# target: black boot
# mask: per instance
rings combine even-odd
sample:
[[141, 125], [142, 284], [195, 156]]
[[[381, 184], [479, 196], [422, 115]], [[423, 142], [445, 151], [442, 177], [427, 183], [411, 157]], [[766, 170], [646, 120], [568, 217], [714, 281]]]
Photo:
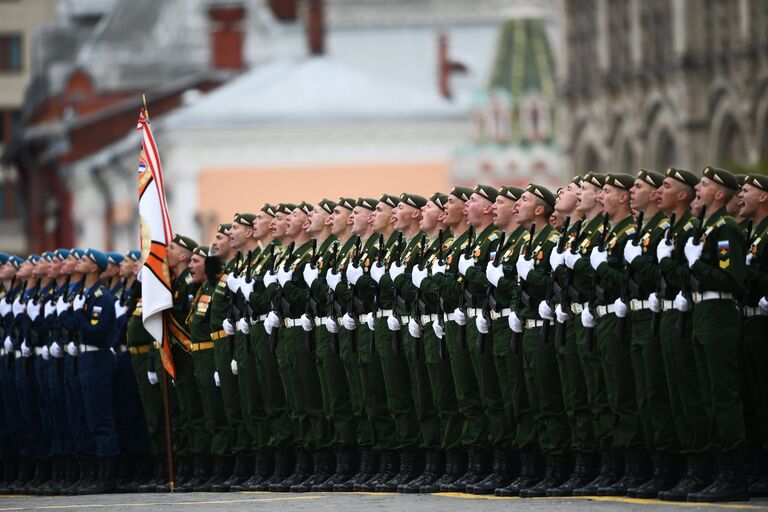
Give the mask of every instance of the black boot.
[[311, 476], [312, 468], [312, 459], [310, 454], [306, 451], [302, 449], [297, 449], [295, 453], [295, 464], [293, 472], [286, 478], [279, 482], [269, 485], [269, 490], [272, 492], [290, 492], [291, 486], [299, 484]]
[[38, 459], [33, 462], [34, 468], [34, 474], [32, 479], [25, 483], [25, 485], [18, 490], [22, 493], [31, 494], [36, 494], [35, 491], [41, 487], [49, 480], [51, 471], [50, 467], [50, 463], [48, 460]]
[[[191, 478], [193, 473], [192, 456], [178, 456], [174, 468], [174, 490], [178, 487], [184, 486], [187, 480]], [[155, 492], [160, 493], [171, 493], [170, 484], [167, 473], [161, 480], [161, 483], [157, 486]]]
[[508, 486], [495, 489], [494, 494], [497, 496], [519, 496], [522, 491], [531, 488], [543, 478], [543, 462], [540, 454], [527, 452], [520, 453], [520, 476], [511, 482]]
[[11, 493], [11, 484], [15, 481], [19, 471], [19, 462], [17, 458], [9, 456], [3, 459], [2, 476], [2, 483], [0, 486], [0, 494], [7, 494]]
[[154, 470], [154, 459], [145, 457], [131, 457], [131, 462], [133, 466], [133, 478], [124, 485], [125, 492], [133, 493], [138, 492], [139, 487], [147, 482], [151, 478], [151, 474]]
[[573, 496], [597, 496], [599, 488], [609, 486], [620, 478], [622, 474], [623, 462], [623, 457], [615, 453], [603, 453], [601, 457], [601, 465], [597, 477], [586, 485], [580, 488], [574, 489]]
[[77, 468], [78, 466], [77, 476], [74, 482], [70, 485], [61, 489], [60, 494], [63, 495], [77, 495], [80, 488], [83, 488], [88, 486], [94, 477], [93, 473], [95, 468], [97, 467], [96, 461], [89, 459], [77, 459]]
[[229, 456], [213, 456], [213, 466], [210, 473], [210, 477], [195, 487], [193, 487], [193, 492], [211, 492], [214, 485], [218, 485], [225, 481], [232, 473], [233, 469], [233, 458]]
[[152, 493], [156, 492], [157, 486], [160, 485], [167, 480], [168, 473], [167, 470], [167, 459], [163, 456], [156, 456], [154, 459], [154, 468], [152, 477], [146, 482], [138, 487], [138, 492], [143, 493]]
[[680, 476], [679, 458], [671, 454], [656, 454], [653, 459], [653, 476], [648, 480], [639, 486], [628, 489], [627, 496], [636, 498], [647, 499], [656, 499], [660, 492], [670, 490], [674, 487], [679, 480]]
[[691, 493], [687, 496], [687, 501], [692, 502], [713, 502], [736, 501], [748, 501], [750, 498], [744, 475], [745, 465], [745, 459], [743, 454], [731, 453], [720, 456], [719, 467], [719, 471], [713, 483], [700, 491]]
[[135, 492], [135, 487], [131, 487], [136, 475], [135, 476], [136, 469], [134, 457], [121, 457], [117, 463], [117, 476], [115, 492], [120, 493], [128, 493]]
[[312, 453], [312, 470], [308, 478], [301, 482], [290, 487], [290, 492], [311, 492], [314, 485], [320, 485], [331, 477], [335, 468], [335, 462], [331, 452], [328, 450], [318, 450]]
[[228, 478], [222, 482], [212, 485], [212, 492], [229, 492], [231, 487], [234, 485], [238, 485], [246, 481], [253, 472], [253, 456], [239, 456], [235, 458], [234, 468]]
[[59, 482], [61, 478], [61, 459], [55, 458], [49, 461], [49, 466], [50, 470], [48, 479], [42, 484], [33, 489], [30, 489], [30, 494], [43, 496], [44, 495], [51, 495], [58, 494]]
[[450, 485], [466, 473], [467, 467], [467, 453], [463, 450], [449, 450], [446, 455], [446, 460], [444, 472], [432, 483], [421, 485], [419, 493], [436, 493], [441, 492], [442, 485]]
[[571, 474], [569, 479], [559, 486], [546, 492], [548, 497], [565, 497], [572, 496], [575, 489], [581, 488], [589, 484], [596, 476], [597, 471], [596, 464], [596, 456], [592, 454], [576, 453], [575, 458], [574, 470]]
[[99, 469], [97, 478], [90, 484], [92, 485], [80, 489], [79, 494], [89, 495], [94, 494], [102, 494], [114, 492], [116, 485], [117, 463], [116, 459], [101, 459], [98, 464]]
[[493, 460], [492, 471], [483, 479], [475, 484], [467, 485], [466, 492], [471, 494], [486, 495], [494, 494], [495, 489], [505, 487], [510, 484], [513, 478], [513, 467], [519, 464], [518, 456], [507, 450], [499, 449], [493, 451]]
[[490, 471], [490, 467], [488, 453], [484, 450], [476, 448], [471, 448], [469, 452], [469, 463], [467, 472], [451, 484], [441, 485], [441, 492], [465, 492], [467, 486], [480, 482]]
[[625, 462], [624, 475], [618, 480], [607, 486], [598, 488], [598, 496], [625, 496], [630, 488], [637, 488], [649, 479], [651, 474], [649, 457], [644, 453], [633, 452], [625, 455]]
[[288, 477], [293, 470], [295, 462], [293, 450], [289, 448], [282, 448], [275, 451], [274, 465], [274, 469], [271, 475], [266, 479], [255, 487], [253, 490], [258, 491], [269, 491], [270, 485], [279, 483]]
[[564, 455], [548, 455], [545, 459], [545, 475], [543, 479], [538, 482], [533, 486], [526, 489], [521, 489], [519, 495], [521, 498], [542, 497], [546, 496], [549, 490], [553, 490], [563, 484], [570, 474], [572, 470], [570, 456]]
[[335, 485], [333, 490], [337, 492], [348, 492], [354, 490], [355, 485], [364, 483], [372, 478], [378, 467], [379, 461], [379, 453], [371, 448], [361, 448], [359, 454], [359, 462], [358, 471], [344, 482]]
[[266, 480], [274, 473], [274, 453], [270, 450], [259, 450], [254, 457], [254, 469], [253, 473], [249, 479], [238, 485], [231, 487], [231, 492], [254, 491]]
[[431, 485], [443, 474], [444, 468], [444, 459], [443, 452], [437, 449], [433, 449], [426, 452], [424, 459], [423, 471], [418, 476], [407, 483], [399, 485], [397, 490], [401, 493], [419, 493], [422, 486]]
[[315, 492], [327, 492], [335, 490], [336, 485], [347, 482], [351, 478], [355, 471], [355, 461], [354, 452], [348, 448], [339, 448], [334, 452], [335, 462], [335, 471], [327, 478], [323, 482], [313, 485], [311, 490]]
[[400, 451], [399, 458], [399, 471], [389, 481], [378, 484], [375, 490], [378, 492], [397, 492], [399, 486], [406, 484], [415, 479], [419, 474], [419, 469], [421, 465], [421, 454], [416, 448], [408, 448]]
[[193, 468], [193, 473], [192, 477], [186, 480], [182, 485], [175, 487], [175, 492], [179, 492], [183, 493], [188, 492], [192, 492], [197, 488], [206, 483], [212, 477], [210, 457], [205, 455], [195, 455], [192, 460]]
[[22, 494], [22, 490], [26, 485], [29, 482], [34, 478], [35, 470], [35, 466], [33, 460], [25, 457], [19, 460], [17, 477], [9, 484], [10, 494]]
[[378, 485], [386, 483], [394, 477], [399, 467], [399, 462], [397, 453], [391, 450], [385, 450], [380, 453], [378, 471], [367, 481], [354, 485], [354, 491], [363, 491], [370, 492], [375, 491]]

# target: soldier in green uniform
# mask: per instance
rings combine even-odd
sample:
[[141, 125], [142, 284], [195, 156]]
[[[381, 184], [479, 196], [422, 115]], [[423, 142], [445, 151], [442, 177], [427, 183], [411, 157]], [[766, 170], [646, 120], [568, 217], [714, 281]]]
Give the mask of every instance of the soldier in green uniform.
[[[739, 345], [741, 341], [741, 316], [735, 301], [743, 297], [745, 270], [745, 243], [742, 230], [734, 220], [726, 214], [725, 206], [738, 189], [738, 181], [730, 172], [707, 166], [696, 189], [701, 206], [707, 208], [701, 241], [689, 238], [683, 250], [693, 279], [693, 343], [695, 360], [704, 394], [704, 400], [712, 421], [714, 448], [719, 455], [719, 471], [713, 482], [702, 490], [688, 494], [689, 501], [721, 501], [744, 500], [749, 498], [744, 477], [744, 453], [746, 449], [746, 439], [739, 362]], [[687, 298], [684, 305], [678, 301], [678, 306], [689, 307]]]
[[764, 401], [768, 393], [768, 378], [764, 369], [768, 366], [768, 348], [765, 342], [765, 334], [768, 330], [768, 306], [764, 297], [768, 288], [768, 213], [768, 177], [761, 175], [748, 175], [739, 196], [742, 203], [741, 216], [752, 221], [753, 229], [747, 242], [746, 267], [746, 279], [750, 292], [743, 300], [742, 307], [745, 369], [744, 376], [744, 405], [747, 445], [755, 466], [752, 483], [749, 489], [751, 497], [768, 496], [768, 468], [760, 458], [768, 447], [768, 404]]

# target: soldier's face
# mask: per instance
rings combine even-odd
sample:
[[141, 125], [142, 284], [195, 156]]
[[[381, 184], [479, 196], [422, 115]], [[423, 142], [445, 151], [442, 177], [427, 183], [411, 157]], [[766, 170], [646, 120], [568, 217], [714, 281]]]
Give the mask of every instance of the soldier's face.
[[555, 207], [555, 211], [556, 211], [565, 215], [571, 214], [576, 208], [578, 200], [578, 193], [581, 187], [571, 182], [568, 186], [562, 189], [556, 200]]
[[636, 179], [633, 186], [630, 190], [630, 206], [632, 210], [639, 211], [644, 210], [652, 203], [652, 196], [656, 189], [646, 182], [640, 179]]
[[33, 263], [25, 260], [20, 266], [18, 272], [18, 277], [24, 279], [31, 277], [34, 267]]
[[505, 227], [515, 218], [514, 209], [517, 202], [505, 196], [499, 195], [493, 205], [493, 215], [494, 225], [498, 227]]
[[535, 196], [531, 193], [526, 191], [521, 196], [520, 200], [516, 202], [514, 209], [515, 213], [515, 219], [518, 224], [524, 225], [528, 225], [532, 223], [536, 216], [538, 203]]
[[71, 254], [65, 261], [63, 267], [64, 272], [68, 274], [72, 274], [71, 273], [76, 271], [76, 264], [78, 260], [73, 256]]
[[287, 229], [288, 225], [288, 215], [282, 212], [278, 212], [273, 219], [271, 223], [271, 227], [274, 238], [283, 238], [286, 234]]
[[439, 219], [442, 213], [442, 211], [434, 202], [430, 201], [421, 209], [422, 213], [419, 223], [419, 229], [424, 232], [428, 232], [434, 230], [438, 225]]
[[473, 193], [469, 200], [466, 202], [465, 207], [468, 223], [473, 226], [477, 226], [481, 224], [484, 216], [490, 214], [492, 211], [492, 204], [488, 200], [476, 193]]
[[232, 251], [229, 242], [229, 236], [223, 233], [217, 231], [215, 235], [214, 240], [211, 245], [214, 254], [220, 257], [225, 260], [231, 255]]
[[384, 232], [392, 222], [392, 208], [385, 203], [379, 202], [371, 216], [371, 227], [374, 232], [379, 233]]
[[587, 182], [582, 182], [581, 186], [577, 194], [577, 204], [576, 208], [578, 212], [584, 213], [593, 209], [598, 203], [597, 199], [601, 189]]
[[668, 177], [664, 179], [662, 186], [658, 190], [654, 197], [655, 197], [658, 203], [660, 210], [668, 214], [675, 210], [678, 200], [678, 196], [681, 191], [677, 181], [672, 178]]
[[230, 239], [230, 246], [236, 250], [243, 247], [248, 239], [252, 237], [253, 233], [253, 229], [238, 222], [233, 222], [229, 231]]
[[172, 267], [177, 265], [179, 262], [180, 248], [176, 242], [171, 242], [168, 249], [167, 255], [167, 259], [168, 265]]
[[465, 215], [465, 202], [453, 195], [449, 195], [445, 211], [443, 222], [449, 228], [457, 225], [461, 223]]
[[34, 265], [33, 270], [33, 275], [36, 277], [47, 277], [50, 270], [51, 266], [50, 262], [42, 258]]
[[627, 191], [618, 188], [612, 185], [605, 185], [598, 197], [598, 202], [603, 205], [603, 211], [611, 217], [619, 211], [621, 204], [627, 200]]
[[0, 266], [0, 279], [7, 280], [11, 279], [16, 272], [16, 268], [12, 263], [8, 262]]
[[708, 207], [715, 201], [719, 187], [715, 182], [706, 177], [703, 176], [696, 188], [697, 197], [701, 205], [707, 205]]
[[420, 215], [420, 210], [413, 207], [402, 202], [401, 201], [393, 211], [393, 215], [395, 218], [395, 230], [402, 230], [411, 225], [414, 221], [418, 222], [418, 218]]
[[728, 214], [735, 217], [739, 215], [743, 205], [742, 201], [740, 198], [740, 194], [734, 194], [726, 205], [726, 209]]
[[331, 231], [334, 236], [339, 236], [345, 232], [347, 228], [351, 223], [350, 214], [352, 213], [347, 208], [340, 206], [336, 206], [329, 220], [331, 224]]
[[745, 184], [742, 188], [742, 190], [739, 195], [741, 199], [742, 205], [740, 212], [741, 217], [753, 217], [761, 205], [764, 207], [768, 204], [768, 193], [751, 184]]
[[309, 225], [306, 231], [312, 236], [322, 232], [328, 220], [328, 214], [319, 206], [315, 206], [308, 216], [309, 220]]
[[120, 264], [119, 275], [123, 278], [127, 278], [134, 274], [134, 270], [135, 262], [132, 258], [125, 258]]
[[361, 206], [356, 206], [353, 210], [351, 217], [352, 225], [352, 233], [356, 235], [362, 235], [368, 230], [371, 211]]
[[253, 239], [260, 240], [268, 236], [270, 232], [270, 225], [272, 218], [269, 214], [260, 211], [256, 216], [256, 218], [253, 222]]
[[193, 282], [198, 283], [202, 283], [205, 279], [205, 258], [198, 254], [193, 254], [190, 260], [188, 268]]
[[307, 221], [307, 214], [300, 209], [296, 207], [288, 218], [288, 225], [287, 229], [286, 234], [291, 237], [297, 237], [302, 233], [304, 226]]

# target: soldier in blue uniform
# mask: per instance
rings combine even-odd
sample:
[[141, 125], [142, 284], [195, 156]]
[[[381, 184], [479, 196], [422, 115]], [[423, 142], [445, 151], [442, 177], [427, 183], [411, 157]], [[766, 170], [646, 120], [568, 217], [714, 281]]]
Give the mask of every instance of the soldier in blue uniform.
[[[13, 356], [9, 355], [7, 346], [13, 347], [9, 338], [8, 342], [0, 346], [0, 396], [2, 400], [2, 455], [3, 460], [2, 479], [0, 486], [0, 493], [7, 493], [12, 492], [12, 485], [18, 478], [20, 469], [18, 457], [19, 455], [17, 438], [18, 428], [18, 409], [16, 397], [12, 361]], [[4, 284], [0, 289], [0, 317], [2, 321], [3, 340], [7, 339], [5, 332], [10, 332], [6, 318], [10, 315], [14, 278], [22, 259], [15, 256], [10, 257], [6, 254], [0, 252], [0, 280]]]

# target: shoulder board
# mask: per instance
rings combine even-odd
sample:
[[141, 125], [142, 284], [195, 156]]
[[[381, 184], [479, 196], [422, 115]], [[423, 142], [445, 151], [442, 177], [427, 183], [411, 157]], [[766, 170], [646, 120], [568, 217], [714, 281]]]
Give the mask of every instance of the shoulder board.
[[499, 236], [497, 232], [493, 232], [488, 238], [489, 241], [494, 241], [499, 238]]
[[694, 221], [691, 219], [689, 219], [687, 223], [684, 225], [682, 229], [685, 231], [687, 231], [691, 230], [694, 226]]
[[560, 236], [560, 233], [557, 231], [552, 231], [554, 232], [550, 233], [547, 239], [549, 241], [555, 241], [559, 240]]
[[723, 225], [727, 222], [725, 217], [721, 217], [720, 220], [719, 218], [715, 224], [716, 227], [719, 227]]
[[186, 278], [185, 276], [185, 281], [187, 284], [191, 284], [193, 280], [190, 274], [187, 274]]
[[100, 287], [95, 290], [94, 295], [95, 297], [99, 297], [99, 296], [103, 295], [103, 291], [101, 287]]
[[659, 223], [658, 228], [663, 229], [667, 229], [670, 225], [670, 224], [669, 220], [665, 218]]

